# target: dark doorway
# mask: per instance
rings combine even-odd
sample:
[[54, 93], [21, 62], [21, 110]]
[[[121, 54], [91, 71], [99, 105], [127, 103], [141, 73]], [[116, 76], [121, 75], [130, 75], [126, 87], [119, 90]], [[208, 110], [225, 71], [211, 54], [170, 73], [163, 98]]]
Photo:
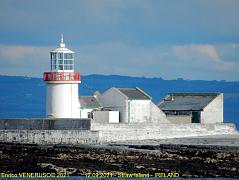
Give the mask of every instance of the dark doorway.
[[192, 112], [192, 123], [200, 123], [200, 112], [196, 111], [194, 112]]

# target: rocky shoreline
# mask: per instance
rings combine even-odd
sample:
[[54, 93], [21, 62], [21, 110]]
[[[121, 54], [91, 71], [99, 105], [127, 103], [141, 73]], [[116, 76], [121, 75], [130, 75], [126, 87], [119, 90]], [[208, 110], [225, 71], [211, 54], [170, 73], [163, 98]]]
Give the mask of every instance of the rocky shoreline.
[[197, 145], [164, 144], [156, 145], [126, 145], [122, 144], [102, 145], [67, 146], [63, 145], [43, 146], [22, 144], [0, 143], [0, 173], [10, 174], [8, 173], [54, 173], [65, 172], [71, 176], [86, 176], [87, 174], [91, 176], [104, 176], [108, 175], [114, 177], [119, 177], [119, 174], [126, 176], [134, 174], [137, 175], [142, 175], [147, 174], [151, 177], [160, 176], [178, 175], [181, 177], [230, 177], [239, 178], [239, 147], [219, 146]]

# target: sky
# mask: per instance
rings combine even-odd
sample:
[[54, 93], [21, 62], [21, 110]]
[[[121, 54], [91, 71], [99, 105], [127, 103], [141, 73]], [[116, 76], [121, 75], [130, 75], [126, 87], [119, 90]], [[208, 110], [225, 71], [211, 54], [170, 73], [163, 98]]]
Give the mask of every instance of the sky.
[[84, 75], [95, 74], [135, 76], [140, 77], [161, 77], [165, 79], [175, 79], [180, 78], [196, 80], [216, 80], [239, 81], [239, 0], [66, 0], [39, 0], [0, 0], [0, 75], [16, 75], [36, 77], [41, 77], [42, 73], [50, 70], [50, 51], [59, 45], [60, 35], [64, 33], [64, 41], [67, 47], [75, 52], [75, 71], [79, 71]]

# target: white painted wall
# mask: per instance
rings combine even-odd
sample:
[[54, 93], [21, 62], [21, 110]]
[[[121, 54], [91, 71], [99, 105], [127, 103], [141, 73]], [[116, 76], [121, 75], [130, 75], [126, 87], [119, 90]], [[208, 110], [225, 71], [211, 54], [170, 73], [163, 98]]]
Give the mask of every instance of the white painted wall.
[[93, 120], [94, 122], [103, 123], [119, 123], [119, 111], [94, 111], [93, 114]]
[[109, 111], [109, 123], [119, 123], [119, 111]]
[[78, 83], [53, 83], [47, 82], [46, 85], [46, 115], [47, 117], [64, 118], [80, 118], [80, 106], [78, 98]]
[[160, 109], [159, 108], [159, 107], [152, 102], [150, 102], [150, 109], [151, 123], [170, 123], [170, 121], [168, 121], [164, 112]]
[[119, 111], [120, 113], [120, 123], [128, 123], [128, 112], [127, 97], [121, 93], [115, 88], [111, 88], [102, 94], [98, 99], [100, 103], [103, 107], [107, 107], [112, 110], [115, 111]]
[[223, 123], [223, 94], [221, 93], [212, 101], [205, 107], [201, 113], [201, 123], [204, 124], [219, 123]]
[[92, 112], [93, 110], [94, 109], [90, 109], [84, 108], [86, 109], [80, 109], [80, 118], [88, 118], [88, 113]]
[[179, 123], [191, 123], [192, 121], [192, 116], [190, 115], [168, 115], [167, 118], [170, 123], [178, 124]]
[[128, 116], [129, 120], [129, 123], [136, 123], [149, 122], [151, 117], [150, 115], [150, 111], [151, 105], [150, 106], [151, 100], [128, 100], [128, 108], [129, 112]]

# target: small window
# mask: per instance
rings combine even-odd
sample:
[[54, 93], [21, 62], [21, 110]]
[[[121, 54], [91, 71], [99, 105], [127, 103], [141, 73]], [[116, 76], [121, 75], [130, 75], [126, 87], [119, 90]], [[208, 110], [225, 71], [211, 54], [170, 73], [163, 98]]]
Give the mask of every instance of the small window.
[[58, 63], [59, 64], [63, 64], [63, 60], [59, 60]]

